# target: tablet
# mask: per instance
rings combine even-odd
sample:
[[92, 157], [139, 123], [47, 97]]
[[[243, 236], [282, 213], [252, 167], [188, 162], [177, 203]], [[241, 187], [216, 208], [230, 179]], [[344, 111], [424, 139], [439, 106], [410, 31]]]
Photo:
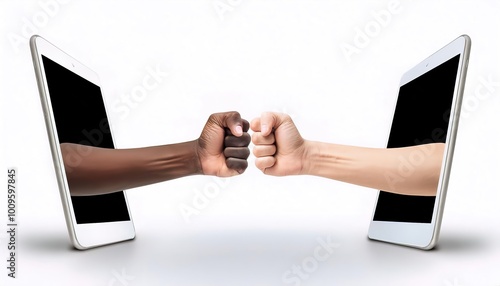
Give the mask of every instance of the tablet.
[[[67, 181], [65, 168], [60, 147], [60, 143], [70, 143], [107, 148], [115, 148], [100, 85], [99, 79], [96, 73], [41, 37], [34, 34], [30, 40], [30, 45], [51, 151], [67, 226], [72, 243], [78, 249], [85, 249], [135, 238], [135, 231], [125, 193], [122, 191], [109, 194], [92, 196], [71, 196], [70, 188]], [[88, 149], [83, 149], [77, 154], [83, 158], [87, 153]]]
[[470, 38], [466, 35], [462, 35], [411, 69], [402, 76], [388, 141], [387, 148], [393, 148], [440, 142], [445, 144], [436, 196], [421, 196], [403, 195], [379, 191], [369, 229], [368, 237], [372, 239], [424, 249], [432, 249], [437, 243], [443, 213], [457, 130], [471, 42]]

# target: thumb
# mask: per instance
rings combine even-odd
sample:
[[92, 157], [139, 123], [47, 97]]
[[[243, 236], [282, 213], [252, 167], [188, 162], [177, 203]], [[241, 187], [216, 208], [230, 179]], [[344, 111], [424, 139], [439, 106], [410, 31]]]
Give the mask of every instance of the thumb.
[[268, 136], [272, 131], [276, 129], [286, 120], [287, 116], [288, 115], [280, 113], [272, 112], [265, 112], [261, 114], [260, 121], [260, 130], [263, 136]]
[[243, 120], [238, 112], [234, 111], [235, 112], [229, 112], [224, 114], [225, 116], [225, 123], [224, 121], [223, 125], [228, 128], [234, 136], [239, 137], [243, 135], [244, 129], [248, 130], [248, 123], [244, 122], [243, 121]]

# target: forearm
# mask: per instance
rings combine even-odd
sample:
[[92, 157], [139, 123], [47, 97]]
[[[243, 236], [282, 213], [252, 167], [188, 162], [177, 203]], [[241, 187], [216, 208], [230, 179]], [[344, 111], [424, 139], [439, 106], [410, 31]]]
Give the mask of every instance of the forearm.
[[387, 149], [356, 147], [318, 142], [306, 141], [306, 154], [302, 173], [329, 178], [341, 181], [400, 194], [432, 196], [436, 194], [444, 148], [444, 144], [440, 143], [429, 144], [400, 148], [391, 148]]
[[64, 143], [61, 146], [69, 187], [72, 195], [92, 195], [109, 193], [160, 182], [190, 175], [201, 174], [202, 171], [196, 149], [196, 140], [184, 143], [132, 149], [108, 149], [85, 146], [76, 144]]

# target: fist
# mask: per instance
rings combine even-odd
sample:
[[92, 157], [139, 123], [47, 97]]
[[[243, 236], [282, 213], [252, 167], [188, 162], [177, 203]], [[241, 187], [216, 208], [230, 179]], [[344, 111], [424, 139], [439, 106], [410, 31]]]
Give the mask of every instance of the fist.
[[250, 136], [247, 132], [249, 129], [249, 122], [241, 117], [238, 112], [233, 111], [231, 112], [215, 113], [210, 116], [200, 136], [197, 140], [197, 152], [202, 170], [202, 173], [206, 175], [213, 175], [221, 177], [227, 177], [242, 174], [248, 166], [247, 159], [250, 153], [248, 146], [251, 140]]
[[306, 141], [301, 136], [295, 125], [289, 115], [281, 113], [265, 112], [259, 117], [252, 120], [251, 124], [251, 128], [254, 132], [252, 136], [252, 141], [255, 145], [253, 152], [256, 158], [255, 163], [257, 168], [261, 170], [265, 174], [277, 176], [294, 175], [302, 174], [305, 158]]

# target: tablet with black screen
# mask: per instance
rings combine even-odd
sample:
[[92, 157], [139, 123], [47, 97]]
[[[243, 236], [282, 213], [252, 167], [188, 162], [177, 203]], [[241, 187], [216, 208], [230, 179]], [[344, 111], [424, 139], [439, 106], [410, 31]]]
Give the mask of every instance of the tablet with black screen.
[[[430, 249], [434, 247], [437, 241], [443, 212], [453, 155], [470, 47], [470, 37], [463, 35], [453, 41], [411, 69], [402, 76], [388, 141], [387, 148], [404, 147], [432, 143], [444, 143], [445, 145], [436, 196], [421, 196], [403, 195], [380, 191], [377, 200], [369, 230], [368, 238], [425, 249]], [[406, 169], [410, 170], [412, 166], [418, 167], [417, 160], [421, 160], [425, 154], [415, 154], [414, 158], [408, 158]], [[404, 174], [396, 174], [386, 178], [389, 180], [404, 179]], [[401, 173], [404, 173], [405, 168], [401, 168]]]
[[83, 249], [135, 238], [135, 232], [126, 196], [123, 191], [109, 194], [90, 196], [72, 196], [65, 173], [73, 170], [67, 170], [62, 159], [60, 143], [72, 143], [81, 144], [81, 148], [70, 164], [76, 164], [90, 151], [83, 146], [92, 146], [104, 148], [115, 148], [98, 77], [96, 73], [44, 39], [38, 36], [33, 36], [30, 42], [31, 50], [51, 149], [58, 183], [69, 233], [74, 246], [79, 249]]

